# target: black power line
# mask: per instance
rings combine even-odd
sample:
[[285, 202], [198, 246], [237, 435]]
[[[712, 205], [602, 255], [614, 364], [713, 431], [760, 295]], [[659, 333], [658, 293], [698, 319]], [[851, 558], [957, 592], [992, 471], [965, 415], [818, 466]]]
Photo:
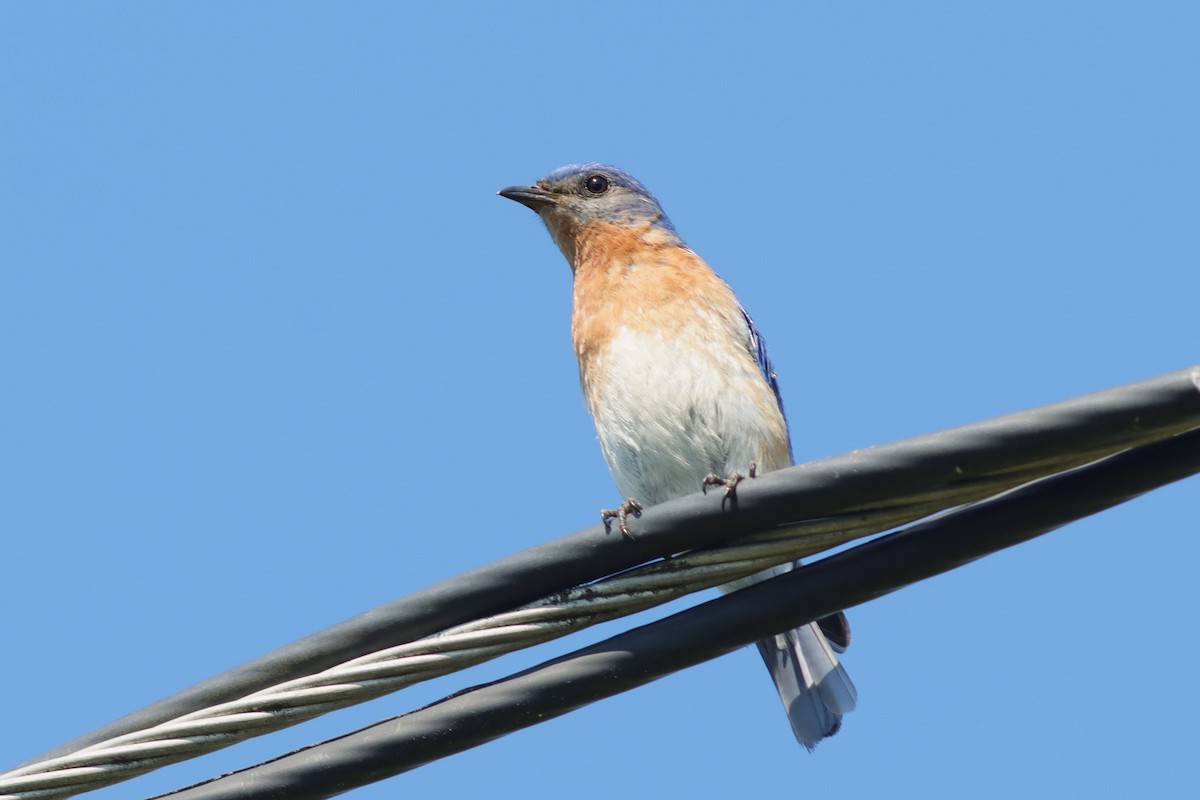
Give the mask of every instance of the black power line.
[[245, 770], [166, 795], [173, 800], [249, 800], [272, 797], [306, 800], [329, 797], [409, 770], [442, 757], [462, 751], [726, 653], [751, 642], [869, 600], [1034, 537], [1200, 471], [1200, 430], [1194, 430], [1034, 483], [847, 550], [781, 576], [624, 633], [494, 683], [468, 690], [413, 712]]
[[722, 506], [720, 493], [688, 496], [649, 509], [632, 523], [635, 539], [606, 534], [599, 525], [534, 547], [400, 598], [229, 670], [31, 759], [27, 764], [70, 753], [107, 739], [140, 730], [188, 713], [242, 697], [269, 686], [323, 670], [347, 660], [525, 604], [539, 598], [669, 554], [719, 543], [732, 537], [803, 518], [813, 518], [869, 506], [900, 504], [921, 495], [1032, 465], [1069, 464], [1088, 452], [1103, 454], [1200, 426], [1200, 366], [1074, 399], [965, 426], [866, 449], [768, 474], [739, 485], [736, 513]]

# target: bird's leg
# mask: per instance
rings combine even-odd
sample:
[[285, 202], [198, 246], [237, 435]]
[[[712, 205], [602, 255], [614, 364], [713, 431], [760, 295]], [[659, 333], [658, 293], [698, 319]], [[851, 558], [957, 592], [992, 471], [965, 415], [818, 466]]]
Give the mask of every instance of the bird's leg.
[[611, 532], [611, 520], [616, 519], [619, 524], [619, 529], [623, 537], [632, 539], [633, 537], [627, 525], [627, 520], [630, 514], [640, 518], [643, 507], [640, 503], [631, 498], [627, 498], [619, 507], [610, 509], [601, 509], [600, 513], [606, 532]]
[[753, 462], [749, 465], [748, 474], [744, 474], [738, 472], [734, 472], [725, 478], [712, 472], [704, 478], [702, 484], [702, 491], [706, 494], [709, 486], [723, 486], [725, 490], [725, 498], [735, 497], [737, 485], [744, 479], [757, 477], [757, 464]]

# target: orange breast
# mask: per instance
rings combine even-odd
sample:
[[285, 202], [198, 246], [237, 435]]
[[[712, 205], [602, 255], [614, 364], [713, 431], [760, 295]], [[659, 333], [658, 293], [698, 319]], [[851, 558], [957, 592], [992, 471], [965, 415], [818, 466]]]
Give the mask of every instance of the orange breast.
[[710, 335], [734, 335], [744, 325], [734, 293], [695, 252], [679, 245], [650, 225], [628, 228], [596, 221], [577, 233], [576, 244], [572, 338], [585, 382], [596, 352], [610, 342], [620, 328], [653, 332], [665, 337], [705, 335], [695, 329], [698, 324], [720, 327]]

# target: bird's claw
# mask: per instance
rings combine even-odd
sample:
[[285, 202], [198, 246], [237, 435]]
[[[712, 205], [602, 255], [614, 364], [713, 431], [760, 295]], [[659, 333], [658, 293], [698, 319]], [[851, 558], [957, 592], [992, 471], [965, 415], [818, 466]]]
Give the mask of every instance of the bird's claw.
[[621, 505], [616, 508], [600, 510], [600, 514], [607, 533], [611, 532], [611, 523], [613, 519], [617, 519], [619, 529], [623, 537], [632, 539], [633, 537], [628, 527], [627, 520], [631, 514], [636, 517], [640, 517], [644, 506], [632, 498], [627, 498]]
[[724, 478], [712, 472], [704, 478], [702, 484], [702, 491], [706, 494], [710, 486], [721, 486], [725, 488], [724, 497], [733, 498], [736, 494], [736, 490], [739, 483], [747, 478], [757, 478], [757, 464], [752, 462], [749, 466], [747, 474], [735, 472]]

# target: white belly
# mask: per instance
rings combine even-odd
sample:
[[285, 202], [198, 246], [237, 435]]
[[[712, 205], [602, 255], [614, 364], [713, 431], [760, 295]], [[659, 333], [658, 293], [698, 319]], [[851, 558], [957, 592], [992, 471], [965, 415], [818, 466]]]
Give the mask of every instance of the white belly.
[[585, 380], [584, 388], [606, 459], [621, 495], [651, 505], [700, 490], [706, 474], [746, 473], [753, 462], [762, 473], [789, 465], [786, 424], [772, 391], [748, 352], [732, 344], [726, 349], [701, 346], [691, 341], [672, 340], [625, 328], [612, 339]]

